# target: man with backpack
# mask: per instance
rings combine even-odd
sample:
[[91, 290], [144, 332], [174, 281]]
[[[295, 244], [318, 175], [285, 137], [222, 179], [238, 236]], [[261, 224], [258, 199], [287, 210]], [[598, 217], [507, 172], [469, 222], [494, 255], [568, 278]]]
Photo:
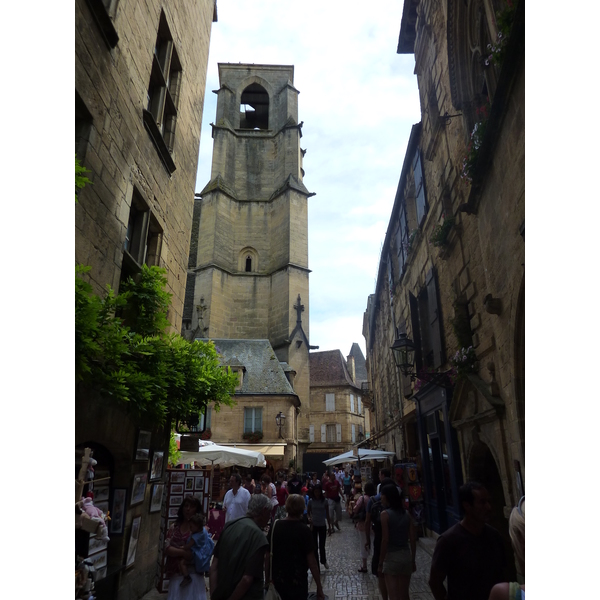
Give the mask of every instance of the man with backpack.
[[[365, 547], [368, 553], [371, 547], [371, 528], [374, 534], [373, 545], [373, 555], [371, 565], [371, 571], [373, 575], [378, 575], [378, 569], [381, 545], [382, 533], [380, 516], [383, 509], [381, 502], [381, 494], [377, 494], [370, 499], [367, 505], [365, 524], [366, 542]], [[388, 593], [383, 572], [378, 577], [379, 590], [383, 600], [388, 600]], [[386, 485], [395, 485], [394, 481], [389, 477], [381, 480], [381, 489]]]

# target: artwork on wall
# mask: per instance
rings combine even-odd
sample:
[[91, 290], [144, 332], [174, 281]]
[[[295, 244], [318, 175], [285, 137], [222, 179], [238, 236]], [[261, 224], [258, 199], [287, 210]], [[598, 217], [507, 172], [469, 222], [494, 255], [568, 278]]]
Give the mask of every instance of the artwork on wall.
[[126, 488], [115, 488], [113, 492], [112, 510], [110, 514], [111, 518], [110, 522], [110, 531], [111, 535], [115, 535], [122, 534], [124, 526], [126, 506]]
[[185, 489], [186, 491], [190, 491], [194, 490], [194, 478], [190, 477], [186, 477], [185, 482]]
[[130, 537], [128, 550], [126, 562], [125, 566], [128, 567], [132, 565], [135, 561], [135, 559], [140, 530], [141, 516], [133, 518], [132, 524], [132, 528]]
[[178, 506], [182, 504], [183, 500], [183, 496], [179, 495], [177, 496], [171, 496], [169, 499], [169, 505], [172, 506]]
[[150, 456], [151, 432], [143, 430], [140, 430], [138, 434], [137, 447], [136, 445], [135, 461], [148, 461]]
[[178, 472], [174, 471], [171, 471], [170, 475], [171, 475], [170, 479], [171, 483], [179, 483], [183, 484], [185, 481], [186, 475], [184, 470]]
[[197, 490], [204, 490], [204, 478], [202, 477], [197, 477], [195, 478], [195, 482], [194, 489]]
[[165, 487], [163, 483], [153, 484], [152, 491], [150, 507], [150, 513], [158, 512], [161, 509], [164, 492]]
[[143, 473], [134, 476], [131, 498], [130, 506], [132, 506], [140, 503], [144, 501], [147, 479], [147, 473]]
[[174, 495], [177, 494], [182, 494], [184, 490], [184, 485], [182, 484], [172, 484], [170, 488], [170, 494]]
[[160, 451], [161, 452], [154, 452], [152, 459], [152, 464], [150, 476], [151, 481], [159, 479], [162, 477], [163, 470], [164, 456], [164, 452]]

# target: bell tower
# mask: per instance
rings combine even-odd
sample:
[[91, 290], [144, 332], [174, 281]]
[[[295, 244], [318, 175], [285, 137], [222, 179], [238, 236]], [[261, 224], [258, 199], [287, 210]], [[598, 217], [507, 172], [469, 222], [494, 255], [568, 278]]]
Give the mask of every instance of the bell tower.
[[[302, 158], [305, 152], [300, 147], [302, 124], [298, 122], [298, 90], [293, 86], [294, 66], [220, 63], [216, 122], [212, 124], [213, 150], [211, 180], [196, 198], [184, 316], [189, 331], [182, 332], [188, 337], [242, 339], [268, 339], [280, 361], [287, 362], [295, 372], [294, 388], [302, 403], [302, 412], [309, 407], [309, 304], [308, 233], [307, 218], [308, 198], [312, 195], [303, 184]], [[305, 432], [299, 421], [299, 438], [308, 438], [308, 424]]]

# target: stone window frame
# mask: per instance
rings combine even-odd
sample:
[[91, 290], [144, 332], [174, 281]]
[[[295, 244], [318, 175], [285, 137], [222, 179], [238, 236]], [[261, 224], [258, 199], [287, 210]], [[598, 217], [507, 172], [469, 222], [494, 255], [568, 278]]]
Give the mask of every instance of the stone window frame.
[[123, 259], [121, 273], [121, 281], [140, 272], [143, 265], [154, 266], [160, 266], [160, 259], [164, 234], [164, 230], [153, 213], [148, 203], [137, 187], [133, 187], [130, 209], [123, 247]]
[[[269, 129], [269, 115], [271, 100], [268, 90], [260, 82], [256, 81], [245, 86], [240, 95], [240, 129], [248, 129], [266, 131]], [[266, 115], [261, 115], [262, 110], [257, 110], [257, 106], [264, 106], [264, 102], [258, 102], [257, 100], [266, 98]], [[253, 104], [250, 100], [252, 95], [257, 97]], [[242, 107], [246, 107], [243, 111], [242, 112]], [[247, 107], [251, 107], [250, 112]]]
[[161, 11], [156, 41], [153, 52], [150, 78], [147, 93], [146, 106], [143, 110], [143, 122], [169, 175], [177, 169], [172, 157], [174, 150], [175, 136], [179, 102], [183, 77], [183, 69], [164, 11]]
[[268, 96], [269, 101], [268, 116], [268, 121], [267, 125], [272, 123], [275, 116], [273, 113], [273, 100], [275, 93], [270, 83], [263, 78], [257, 75], [250, 75], [241, 82], [236, 89], [236, 107], [233, 112], [234, 128], [243, 132], [251, 131], [266, 132], [270, 129], [248, 129], [242, 127], [242, 114], [241, 110], [242, 104], [242, 97], [246, 89], [252, 85], [257, 84], [265, 90]]
[[[257, 251], [253, 247], [247, 246], [240, 251], [238, 257], [238, 271], [242, 272], [255, 273], [258, 271], [258, 262], [259, 256]], [[247, 262], [249, 258], [251, 262], [251, 267], [249, 271], [247, 268]]]
[[[261, 406], [259, 407], [244, 407], [243, 420], [243, 433], [250, 433], [261, 432], [262, 434], [263, 428], [263, 407]], [[252, 411], [251, 424], [251, 428], [247, 428], [247, 415], [249, 411]], [[260, 419], [260, 428], [257, 428], [256, 421], [256, 417], [257, 411], [259, 411]]]

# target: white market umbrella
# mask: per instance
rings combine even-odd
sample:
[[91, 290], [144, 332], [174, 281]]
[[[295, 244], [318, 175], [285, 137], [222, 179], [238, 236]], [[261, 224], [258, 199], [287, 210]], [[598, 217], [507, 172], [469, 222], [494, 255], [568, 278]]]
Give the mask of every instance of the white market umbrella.
[[212, 500], [212, 475], [214, 471], [214, 465], [222, 467], [238, 466], [247, 467], [266, 467], [266, 461], [262, 453], [233, 447], [226, 447], [212, 443], [199, 447], [198, 452], [181, 451], [178, 464], [190, 464], [197, 463], [201, 466], [211, 466], [211, 479], [209, 487], [209, 507]]
[[362, 460], [382, 460], [394, 455], [396, 453], [380, 450], [366, 449], [360, 448], [357, 450], [352, 450], [326, 460], [322, 462], [328, 466], [349, 462], [357, 462], [359, 457]]

